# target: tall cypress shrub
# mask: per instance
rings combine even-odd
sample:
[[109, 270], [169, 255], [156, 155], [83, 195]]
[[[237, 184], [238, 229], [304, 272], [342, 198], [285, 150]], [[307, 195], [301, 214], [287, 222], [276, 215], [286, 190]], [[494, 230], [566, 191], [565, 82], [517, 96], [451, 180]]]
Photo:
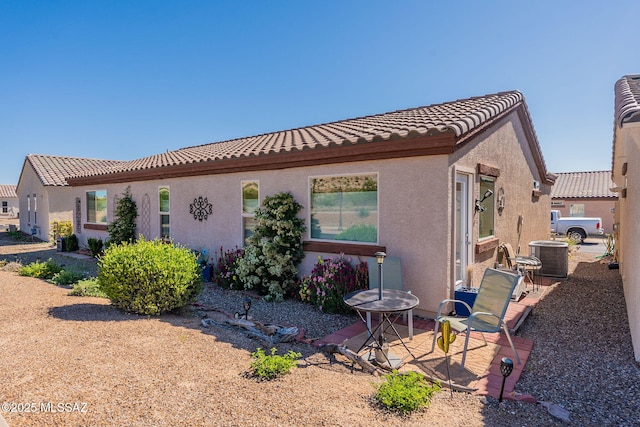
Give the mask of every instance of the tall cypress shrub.
[[133, 242], [136, 238], [136, 230], [137, 206], [131, 195], [129, 185], [117, 203], [113, 221], [108, 225], [109, 241], [110, 244], [119, 244], [125, 242]]

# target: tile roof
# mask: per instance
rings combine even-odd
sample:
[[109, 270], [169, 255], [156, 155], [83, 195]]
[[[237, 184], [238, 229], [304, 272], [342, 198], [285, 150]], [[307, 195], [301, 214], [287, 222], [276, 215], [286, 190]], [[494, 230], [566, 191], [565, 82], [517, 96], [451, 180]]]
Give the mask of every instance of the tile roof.
[[0, 184], [0, 198], [17, 198], [17, 191], [16, 193], [17, 186], [15, 185], [4, 185]]
[[616, 125], [621, 126], [627, 122], [636, 122], [640, 121], [640, 75], [627, 75], [618, 80], [615, 85], [615, 113]]
[[[238, 162], [268, 155], [292, 155], [311, 152], [318, 153], [325, 149], [346, 146], [360, 146], [378, 142], [389, 142], [396, 151], [404, 147], [400, 142], [435, 136], [448, 136], [452, 146], [460, 144], [490, 123], [522, 104], [530, 124], [523, 94], [515, 90], [444, 103], [317, 125], [183, 148], [119, 164], [106, 170], [98, 169], [83, 171], [72, 179], [72, 185], [97, 182], [90, 177], [103, 177], [107, 175], [122, 175], [111, 179], [142, 179], [143, 173], [151, 180], [151, 170], [161, 168], [174, 168], [174, 177], [191, 165], [206, 164], [210, 173], [215, 173], [215, 166], [232, 160]], [[443, 145], [442, 139], [432, 138], [419, 148], [425, 149], [431, 143], [436, 149], [438, 144]], [[536, 152], [541, 153], [539, 145], [531, 126]], [[539, 160], [545, 173], [544, 161], [540, 153]], [[268, 166], [270, 162], [262, 161], [262, 165]]]
[[68, 186], [66, 178], [80, 174], [93, 173], [102, 173], [112, 167], [123, 162], [119, 161], [92, 159], [60, 156], [42, 155], [33, 155], [31, 154], [26, 156], [26, 162], [29, 162], [44, 186]]
[[577, 172], [557, 173], [557, 178], [555, 183], [551, 189], [551, 199], [586, 198], [617, 198], [617, 194], [609, 190], [615, 186], [612, 177], [612, 171], [589, 171], [587, 172]]

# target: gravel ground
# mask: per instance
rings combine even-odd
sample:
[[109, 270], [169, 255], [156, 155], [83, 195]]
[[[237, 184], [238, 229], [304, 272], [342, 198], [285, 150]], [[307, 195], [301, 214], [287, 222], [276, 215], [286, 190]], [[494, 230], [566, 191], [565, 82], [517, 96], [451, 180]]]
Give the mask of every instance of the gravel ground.
[[[300, 343], [278, 345], [279, 353], [292, 349], [304, 354], [299, 369], [273, 382], [258, 382], [248, 376], [251, 352], [264, 344], [228, 327], [216, 326], [204, 329], [199, 321], [203, 305], [232, 313], [240, 310], [245, 293], [223, 290], [208, 284], [200, 299], [200, 308], [154, 318], [124, 314], [103, 299], [67, 296], [67, 290], [37, 279], [21, 277], [12, 272], [0, 271], [0, 343], [5, 351], [0, 352], [1, 401], [16, 404], [66, 403], [59, 412], [2, 412], [10, 426], [347, 426], [387, 425], [392, 426], [465, 426], [640, 425], [636, 402], [640, 401], [640, 372], [633, 356], [620, 276], [591, 255], [578, 253], [570, 259], [570, 279], [557, 284], [537, 306], [518, 333], [535, 341], [534, 349], [515, 391], [564, 407], [571, 414], [569, 423], [552, 417], [542, 405], [515, 401], [499, 402], [464, 393], [437, 393], [428, 409], [406, 416], [385, 412], [372, 404], [373, 385], [378, 379], [351, 367], [345, 359], [329, 357], [312, 346]], [[354, 316], [328, 315], [299, 302], [267, 303], [254, 297], [250, 315], [266, 323], [293, 324], [303, 329], [307, 338], [320, 338], [357, 321]], [[86, 269], [95, 275], [95, 262], [64, 257], [46, 244], [16, 244], [0, 231], [0, 258], [25, 263], [53, 258], [60, 263]], [[85, 412], [72, 409], [75, 402], [86, 403]]]

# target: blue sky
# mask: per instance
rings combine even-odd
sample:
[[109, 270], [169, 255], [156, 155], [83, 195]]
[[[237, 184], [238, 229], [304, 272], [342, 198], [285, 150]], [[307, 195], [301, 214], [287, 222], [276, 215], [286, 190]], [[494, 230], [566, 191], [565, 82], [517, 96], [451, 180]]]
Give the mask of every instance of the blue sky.
[[613, 94], [615, 82], [624, 75], [640, 73], [637, 31], [640, 2], [636, 0], [582, 1], [385, 1], [165, 1], [161, 0], [111, 1], [52, 1], [0, 0], [0, 184], [16, 184], [26, 154], [46, 154], [108, 159], [129, 160], [179, 148], [515, 89], [524, 93], [549, 172], [610, 170], [613, 129]]

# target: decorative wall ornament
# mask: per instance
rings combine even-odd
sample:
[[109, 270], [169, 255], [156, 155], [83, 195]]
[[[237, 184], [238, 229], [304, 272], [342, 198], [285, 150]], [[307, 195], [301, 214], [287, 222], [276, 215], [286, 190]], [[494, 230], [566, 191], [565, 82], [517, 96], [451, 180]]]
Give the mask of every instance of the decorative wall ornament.
[[190, 206], [190, 214], [193, 214], [195, 220], [203, 221], [208, 219], [208, 216], [212, 214], [212, 204], [208, 202], [208, 198], [200, 196], [194, 200], [194, 201]]
[[145, 193], [142, 198], [141, 212], [140, 217], [140, 232], [146, 239], [150, 239], [150, 211], [151, 213], [150, 204], [150, 197], [148, 193]]

